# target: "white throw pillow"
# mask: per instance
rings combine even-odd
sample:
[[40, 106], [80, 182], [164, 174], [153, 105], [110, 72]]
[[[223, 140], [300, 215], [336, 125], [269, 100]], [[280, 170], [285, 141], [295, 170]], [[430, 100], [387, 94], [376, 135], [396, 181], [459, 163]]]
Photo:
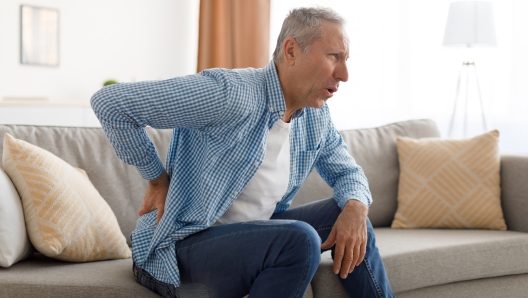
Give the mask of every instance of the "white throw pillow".
[[33, 249], [27, 235], [22, 204], [19, 196], [15, 188], [10, 179], [2, 169], [0, 169], [0, 267], [9, 267], [17, 262], [26, 258], [32, 255]]

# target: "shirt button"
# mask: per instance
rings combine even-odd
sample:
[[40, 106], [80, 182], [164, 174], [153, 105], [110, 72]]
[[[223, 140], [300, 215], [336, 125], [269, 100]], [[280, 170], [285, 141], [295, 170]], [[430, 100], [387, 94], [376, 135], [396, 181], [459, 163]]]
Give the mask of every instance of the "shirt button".
[[236, 196], [238, 193], [237, 191], [234, 191], [233, 194], [234, 195]]
[[259, 164], [258, 160], [257, 162], [256, 160], [254, 163], [254, 166], [258, 166]]
[[183, 237], [179, 237], [179, 240], [183, 240], [185, 238]]
[[284, 116], [284, 111], [279, 111], [279, 115], [281, 116]]

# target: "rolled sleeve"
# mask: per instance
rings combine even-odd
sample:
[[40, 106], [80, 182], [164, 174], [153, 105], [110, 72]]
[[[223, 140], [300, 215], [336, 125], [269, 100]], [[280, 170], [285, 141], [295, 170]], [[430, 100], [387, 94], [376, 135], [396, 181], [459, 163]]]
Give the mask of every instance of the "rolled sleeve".
[[352, 200], [357, 200], [369, 207], [372, 203], [372, 197], [368, 186], [368, 182], [363, 170], [356, 162], [352, 156], [348, 153], [348, 149], [339, 132], [334, 126], [329, 117], [329, 121], [328, 125], [329, 131], [325, 144], [320, 155], [315, 164], [315, 168], [320, 175], [334, 190], [334, 198], [339, 207], [343, 209], [347, 201]]
[[158, 178], [163, 174], [164, 168], [160, 159], [159, 158], [155, 158], [149, 163], [144, 165], [140, 165], [136, 166], [136, 168], [144, 180], [154, 180]]

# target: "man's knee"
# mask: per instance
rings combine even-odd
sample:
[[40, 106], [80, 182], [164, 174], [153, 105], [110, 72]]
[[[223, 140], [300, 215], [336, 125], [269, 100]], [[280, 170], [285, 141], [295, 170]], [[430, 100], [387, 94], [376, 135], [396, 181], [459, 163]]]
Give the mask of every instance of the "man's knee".
[[301, 221], [294, 221], [290, 226], [288, 230], [290, 239], [291, 239], [293, 247], [297, 250], [299, 254], [303, 254], [311, 260], [313, 264], [311, 265], [318, 265], [320, 261], [321, 255], [320, 251], [321, 239], [315, 229], [310, 225], [305, 222]]

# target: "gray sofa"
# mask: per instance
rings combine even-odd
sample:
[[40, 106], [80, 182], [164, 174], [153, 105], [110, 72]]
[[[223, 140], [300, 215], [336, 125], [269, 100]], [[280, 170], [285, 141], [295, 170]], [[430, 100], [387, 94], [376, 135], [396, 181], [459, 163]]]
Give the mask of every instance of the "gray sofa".
[[[362, 165], [369, 180], [374, 202], [370, 209], [369, 216], [375, 228], [379, 250], [384, 260], [392, 287], [398, 297], [528, 297], [528, 169], [528, 156], [501, 156], [501, 171], [502, 205], [509, 231], [470, 230], [406, 230], [389, 228], [397, 207], [397, 192], [399, 171], [396, 147], [396, 136], [407, 136], [416, 138], [440, 136], [435, 123], [429, 120], [413, 120], [370, 129], [342, 131], [343, 136], [357, 162]], [[118, 160], [101, 128], [77, 128], [0, 125], [0, 135], [7, 133], [48, 150], [75, 166], [86, 170], [92, 182], [114, 211], [123, 233], [131, 244], [129, 236], [134, 228], [146, 185], [134, 168]], [[97, 296], [126, 297], [157, 297], [154, 293], [136, 283], [131, 271], [132, 259], [104, 261], [88, 263], [65, 263], [36, 254], [32, 257], [9, 268], [0, 268], [0, 297], [93, 297]], [[347, 297], [337, 277], [331, 271], [332, 260], [329, 253], [324, 253], [319, 269], [304, 297]], [[294, 201], [294, 206], [332, 196], [332, 191], [314, 171], [309, 177]], [[161, 156], [165, 157], [171, 131], [148, 130]]]

